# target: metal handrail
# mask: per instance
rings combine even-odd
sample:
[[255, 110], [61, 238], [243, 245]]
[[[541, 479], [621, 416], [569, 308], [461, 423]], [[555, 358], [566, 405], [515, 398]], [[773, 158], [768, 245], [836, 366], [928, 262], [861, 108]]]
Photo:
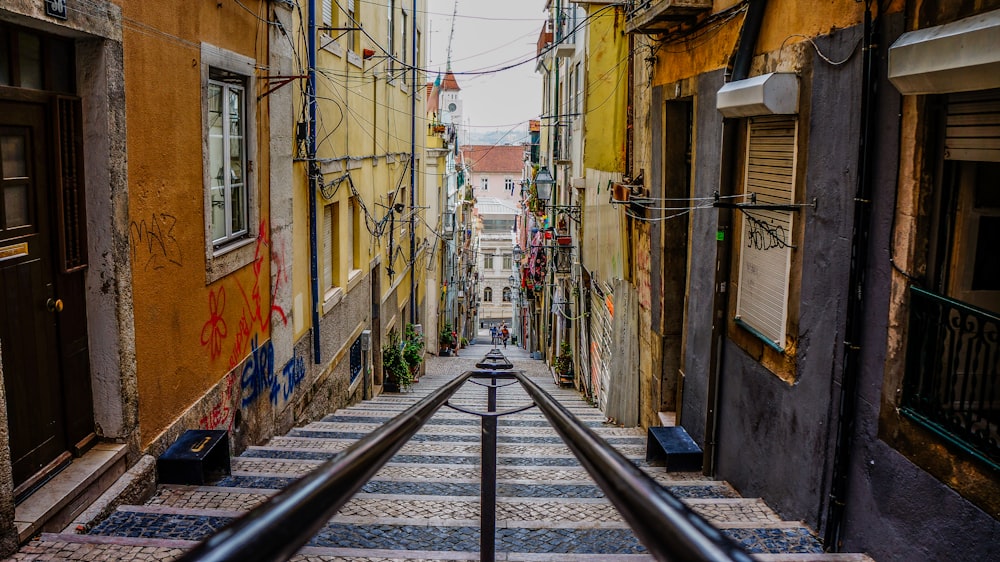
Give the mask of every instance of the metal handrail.
[[598, 485], [628, 523], [641, 542], [657, 560], [712, 561], [727, 561], [750, 562], [754, 559], [735, 543], [684, 504], [573, 416], [567, 409], [557, 402], [524, 374], [516, 373], [516, 378]]
[[306, 544], [351, 497], [360, 490], [465, 382], [474, 372], [466, 372], [447, 383], [309, 474], [184, 554], [178, 561], [238, 561], [242, 562], [287, 560]]
[[[752, 562], [752, 558], [736, 544], [698, 515], [578, 420], [566, 409], [520, 371], [468, 371], [450, 381], [312, 472], [178, 558], [180, 562], [228, 561], [251, 562], [289, 559], [303, 546], [358, 492], [470, 377], [494, 377], [489, 413], [483, 414], [484, 432], [493, 434], [492, 446], [483, 445], [483, 461], [492, 460], [492, 467], [484, 465], [483, 502], [496, 501], [496, 417], [505, 413], [495, 410], [496, 378], [515, 377], [636, 534], [642, 544], [659, 560]], [[482, 534], [495, 526], [484, 520]], [[486, 477], [490, 468], [494, 471], [492, 479]]]

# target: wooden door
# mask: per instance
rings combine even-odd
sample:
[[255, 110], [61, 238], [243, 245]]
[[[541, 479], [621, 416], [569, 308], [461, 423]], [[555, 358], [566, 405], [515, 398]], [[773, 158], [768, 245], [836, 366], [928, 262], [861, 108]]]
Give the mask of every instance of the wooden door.
[[54, 211], [60, 198], [53, 187], [61, 184], [60, 150], [53, 148], [52, 136], [60, 136], [53, 124], [55, 120], [49, 103], [0, 101], [0, 338], [14, 482], [19, 497], [69, 461], [76, 444], [91, 441], [93, 421], [86, 339], [86, 320], [82, 271], [67, 273], [55, 258], [60, 229]]

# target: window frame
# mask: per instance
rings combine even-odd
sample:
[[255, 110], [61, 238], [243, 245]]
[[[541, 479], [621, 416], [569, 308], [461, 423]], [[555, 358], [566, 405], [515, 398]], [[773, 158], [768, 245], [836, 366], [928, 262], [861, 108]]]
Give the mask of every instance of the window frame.
[[[202, 42], [201, 47], [201, 75], [202, 155], [204, 231], [206, 258], [206, 284], [211, 283], [251, 263], [255, 257], [255, 243], [259, 236], [259, 229], [268, 225], [260, 225], [260, 197], [254, 164], [257, 154], [256, 97], [251, 93], [256, 91], [254, 70], [257, 64], [253, 58]], [[233, 236], [221, 243], [217, 243], [213, 233], [211, 159], [209, 140], [209, 92], [215, 80], [211, 79], [212, 68], [239, 76], [243, 80], [244, 100], [243, 112], [244, 116], [244, 156], [245, 212], [246, 230], [239, 237]]]

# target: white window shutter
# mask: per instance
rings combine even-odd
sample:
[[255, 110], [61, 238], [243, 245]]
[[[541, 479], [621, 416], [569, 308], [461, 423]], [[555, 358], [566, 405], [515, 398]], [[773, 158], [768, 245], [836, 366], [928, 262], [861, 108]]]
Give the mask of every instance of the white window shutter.
[[[792, 212], [746, 208], [743, 215], [736, 315], [740, 321], [779, 348], [784, 348], [786, 331], [789, 277], [791, 253]], [[781, 115], [750, 118], [744, 184], [745, 202], [750, 203], [750, 194], [754, 194], [758, 205], [787, 205], [793, 202], [794, 186], [796, 116]]]
[[326, 290], [332, 289], [335, 285], [333, 278], [333, 224], [333, 205], [327, 205], [324, 207], [323, 224], [323, 273], [322, 279]]
[[333, 0], [322, 0], [322, 21], [324, 25], [328, 26], [332, 26], [333, 22]]

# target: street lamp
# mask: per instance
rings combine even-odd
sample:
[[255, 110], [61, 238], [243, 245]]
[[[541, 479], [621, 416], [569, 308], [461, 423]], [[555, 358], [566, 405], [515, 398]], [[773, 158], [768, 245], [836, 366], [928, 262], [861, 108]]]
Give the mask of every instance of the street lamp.
[[551, 196], [552, 187], [554, 186], [555, 181], [547, 168], [540, 168], [536, 175], [535, 181], [537, 197], [540, 201], [548, 201]]

